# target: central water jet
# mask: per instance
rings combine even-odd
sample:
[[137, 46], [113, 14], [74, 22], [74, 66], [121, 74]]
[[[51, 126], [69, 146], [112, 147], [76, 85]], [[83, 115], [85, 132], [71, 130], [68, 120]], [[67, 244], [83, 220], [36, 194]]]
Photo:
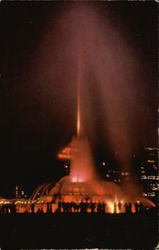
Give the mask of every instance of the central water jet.
[[81, 104], [80, 96], [81, 94], [81, 88], [80, 90], [81, 86], [81, 54], [80, 52], [82, 51], [79, 51], [78, 62], [78, 72], [77, 87], [77, 137], [79, 138], [81, 134], [80, 135], [81, 129], [81, 106], [80, 108]]

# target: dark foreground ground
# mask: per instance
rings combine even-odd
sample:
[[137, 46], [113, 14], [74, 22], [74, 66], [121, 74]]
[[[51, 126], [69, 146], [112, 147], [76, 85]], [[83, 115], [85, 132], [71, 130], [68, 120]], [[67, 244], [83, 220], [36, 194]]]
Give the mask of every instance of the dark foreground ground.
[[157, 211], [153, 211], [149, 214], [129, 215], [124, 214], [118, 215], [93, 215], [89, 214], [85, 215], [75, 214], [56, 214], [52, 215], [46, 214], [39, 214], [33, 215], [29, 214], [1, 215], [0, 218], [0, 249], [25, 249], [32, 248], [30, 249], [55, 248], [96, 248], [131, 249], [154, 249], [157, 245], [157, 236], [158, 230], [157, 226], [158, 222], [157, 215]]

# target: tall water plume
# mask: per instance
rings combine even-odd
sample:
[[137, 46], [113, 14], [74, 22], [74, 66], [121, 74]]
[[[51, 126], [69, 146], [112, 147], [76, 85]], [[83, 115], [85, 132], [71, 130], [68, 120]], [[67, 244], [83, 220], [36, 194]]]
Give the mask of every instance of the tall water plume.
[[[96, 7], [91, 3], [75, 3], [67, 5], [59, 11], [55, 19], [50, 21], [48, 25], [46, 35], [40, 46], [40, 52], [36, 54], [38, 78], [42, 84], [42, 89], [47, 77], [47, 85], [42, 93], [51, 96], [54, 90], [57, 97], [60, 95], [60, 105], [65, 107], [58, 114], [62, 121], [69, 117], [70, 122], [72, 116], [71, 110], [75, 111], [75, 104], [77, 101], [77, 138], [72, 142], [78, 149], [82, 134], [88, 135], [89, 140], [91, 138], [91, 145], [96, 143], [98, 139], [98, 134], [102, 133], [102, 138], [106, 146], [113, 152], [118, 151], [117, 159], [121, 167], [124, 171], [130, 171], [130, 155], [141, 146], [144, 137], [142, 133], [142, 121], [136, 125], [137, 116], [139, 119], [144, 109], [147, 113], [144, 117], [145, 121], [144, 125], [147, 130], [152, 130], [152, 120], [146, 100], [142, 98], [143, 88], [142, 84], [145, 79], [143, 79], [142, 62], [138, 51], [133, 44], [129, 35], [129, 32], [121, 21], [118, 25], [113, 21], [117, 19], [109, 6], [102, 11], [100, 6]], [[65, 132], [71, 127], [69, 122], [63, 122]], [[132, 191], [135, 190], [135, 185], [128, 190]], [[74, 164], [72, 163], [71, 168], [74, 169]], [[40, 82], [36, 79], [38, 83], [38, 90]]]

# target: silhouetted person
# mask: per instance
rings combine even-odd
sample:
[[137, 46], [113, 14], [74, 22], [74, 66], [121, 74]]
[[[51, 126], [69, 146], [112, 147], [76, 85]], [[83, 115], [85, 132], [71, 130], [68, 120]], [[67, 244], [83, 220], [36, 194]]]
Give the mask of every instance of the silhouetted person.
[[58, 212], [62, 212], [61, 211], [62, 204], [60, 200], [58, 203]]
[[71, 212], [75, 211], [74, 210], [74, 203], [72, 201], [70, 204], [71, 208]]
[[70, 214], [71, 210], [71, 203], [68, 203], [68, 211]]
[[117, 207], [118, 205], [115, 201], [114, 203], [114, 213], [117, 213]]
[[65, 207], [65, 203], [63, 202], [61, 202], [61, 209], [64, 213], [65, 211], [64, 212]]
[[66, 213], [70, 212], [70, 205], [67, 201], [65, 204], [65, 211]]
[[139, 206], [137, 202], [135, 202], [135, 213], [138, 213], [139, 211]]
[[66, 202], [64, 202], [64, 212], [67, 213], [68, 211], [68, 207]]
[[74, 212], [77, 212], [78, 207], [76, 203], [74, 203]]
[[105, 205], [104, 201], [101, 205], [101, 212], [104, 213], [105, 213]]
[[97, 211], [97, 203], [95, 201], [94, 205], [95, 207], [94, 211], [95, 210], [96, 213]]
[[48, 201], [47, 204], [47, 213], [50, 213], [51, 211], [50, 207], [50, 203]]
[[101, 203], [98, 203], [97, 208], [97, 212], [100, 213], [101, 213]]
[[80, 205], [81, 211], [81, 213], [84, 213], [84, 203], [85, 202], [81, 201]]
[[34, 213], [34, 203], [32, 203], [31, 206], [31, 212]]
[[144, 209], [143, 203], [141, 202], [140, 201], [139, 208], [139, 212], [142, 213], [143, 213]]
[[62, 206], [64, 214], [66, 211], [66, 203], [64, 202], [62, 202]]
[[121, 212], [122, 204], [119, 200], [118, 207], [120, 212]]
[[11, 213], [15, 214], [16, 212], [16, 205], [14, 204], [12, 204]]
[[4, 205], [2, 205], [1, 208], [1, 214], [4, 214]]
[[125, 211], [128, 215], [129, 211], [129, 206], [126, 202], [124, 206], [125, 207]]
[[132, 211], [132, 204], [130, 202], [128, 206], [129, 208], [129, 213], [133, 212]]
[[88, 203], [86, 201], [84, 204], [84, 213], [87, 213]]
[[3, 214], [7, 214], [7, 208], [8, 210], [7, 205], [3, 205], [2, 208]]
[[95, 203], [92, 202], [91, 205], [91, 213], [94, 213], [95, 211]]

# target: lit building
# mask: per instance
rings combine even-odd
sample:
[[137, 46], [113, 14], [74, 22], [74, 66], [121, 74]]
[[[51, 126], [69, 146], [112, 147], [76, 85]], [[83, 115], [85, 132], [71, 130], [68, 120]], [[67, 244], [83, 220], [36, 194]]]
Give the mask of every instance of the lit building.
[[15, 192], [15, 197], [18, 198], [27, 198], [27, 195], [22, 188], [16, 185]]
[[140, 165], [139, 172], [139, 177], [141, 181], [143, 188], [143, 196], [149, 197], [154, 200], [157, 198], [158, 191], [159, 189], [159, 185], [158, 180], [159, 182], [158, 169], [158, 152], [159, 152], [157, 148], [153, 148], [150, 147], [146, 148], [145, 149], [144, 154], [144, 158], [142, 164]]
[[103, 169], [102, 173], [103, 172], [107, 181], [112, 181], [116, 183], [120, 183], [119, 184], [122, 182], [129, 181], [130, 175], [130, 173], [126, 171], [122, 171], [117, 167], [115, 167], [112, 163], [103, 161], [101, 165], [101, 166]]

